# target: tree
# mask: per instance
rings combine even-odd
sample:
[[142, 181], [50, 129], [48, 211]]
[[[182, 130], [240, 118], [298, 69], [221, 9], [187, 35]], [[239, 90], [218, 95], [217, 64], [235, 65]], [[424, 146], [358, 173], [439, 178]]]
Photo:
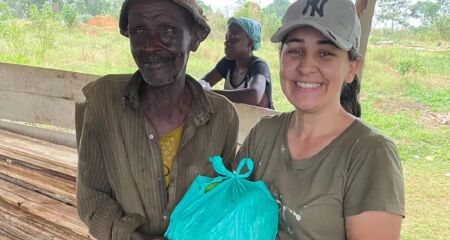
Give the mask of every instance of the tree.
[[284, 15], [290, 4], [289, 0], [274, 0], [272, 3], [263, 9], [264, 14], [274, 15], [275, 16], [280, 18]]
[[245, 3], [239, 8], [237, 10], [234, 14], [234, 16], [243, 17], [248, 17], [253, 19], [257, 21], [261, 21], [261, 14], [260, 7], [257, 3], [250, 1], [246, 1], [246, 3]]
[[439, 16], [438, 17], [438, 13], [441, 7], [442, 6], [437, 3], [428, 1], [424, 2], [420, 1], [411, 6], [411, 17], [418, 18], [421, 20], [422, 25], [427, 26], [429, 26], [433, 24]]
[[447, 40], [450, 39], [450, 1], [446, 0], [438, 0], [437, 2], [425, 1], [418, 2], [411, 7], [411, 16], [415, 18], [419, 18], [422, 24], [426, 27], [431, 27], [436, 29], [440, 34], [442, 38]]
[[240, 7], [249, 2], [247, 1], [249, 0], [236, 0], [235, 3], [236, 5]]
[[376, 18], [383, 23], [386, 22], [391, 22], [391, 30], [393, 30], [395, 26], [399, 25], [404, 27], [408, 26], [407, 18], [409, 17], [409, 8], [406, 0], [379, 0], [378, 3], [379, 12]]
[[438, 18], [436, 19], [434, 24], [438, 30], [442, 38], [446, 40], [450, 40], [450, 1], [446, 0], [438, 0], [438, 4], [440, 5], [440, 9], [438, 12]]
[[203, 0], [197, 0], [198, 5], [201, 7], [204, 13], [204, 14], [208, 14], [212, 13], [212, 9], [210, 5], [207, 5], [206, 2], [205, 4]]

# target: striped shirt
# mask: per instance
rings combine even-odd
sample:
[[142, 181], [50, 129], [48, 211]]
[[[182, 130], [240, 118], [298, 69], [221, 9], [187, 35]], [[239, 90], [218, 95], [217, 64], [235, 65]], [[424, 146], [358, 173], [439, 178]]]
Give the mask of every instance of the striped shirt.
[[165, 181], [158, 135], [152, 125], [144, 116], [139, 103], [139, 87], [143, 80], [138, 71], [135, 75], [108, 75], [84, 87], [83, 91], [86, 97], [83, 122], [75, 124], [82, 127], [80, 134], [77, 188], [77, 207], [80, 217], [87, 225], [91, 234], [98, 239], [131, 239], [132, 232], [136, 229], [150, 235], [162, 236], [167, 226], [170, 212], [181, 198], [197, 174], [210, 176], [214, 173], [207, 157], [213, 155], [221, 155], [229, 166], [235, 155], [238, 130], [238, 118], [232, 103], [225, 98], [212, 92], [206, 91], [190, 76], [186, 76], [186, 84], [192, 92], [194, 97], [191, 111], [184, 123], [179, 148], [174, 159], [170, 175], [171, 183], [168, 189], [164, 187]]

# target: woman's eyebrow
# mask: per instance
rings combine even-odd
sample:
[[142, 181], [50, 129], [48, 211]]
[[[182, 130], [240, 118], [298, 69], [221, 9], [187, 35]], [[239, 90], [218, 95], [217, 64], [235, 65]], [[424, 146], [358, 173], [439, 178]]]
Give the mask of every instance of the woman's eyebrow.
[[286, 45], [288, 43], [295, 42], [300, 43], [304, 43], [304, 40], [302, 39], [296, 38], [292, 38], [285, 41]]
[[328, 40], [321, 40], [317, 41], [318, 45], [331, 45], [337, 48], [339, 48], [333, 41], [326, 39]]

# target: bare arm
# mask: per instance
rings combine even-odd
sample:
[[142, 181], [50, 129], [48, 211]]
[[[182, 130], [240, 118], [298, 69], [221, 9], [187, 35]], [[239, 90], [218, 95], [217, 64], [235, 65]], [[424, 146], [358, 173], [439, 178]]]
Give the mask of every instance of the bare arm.
[[244, 89], [226, 90], [213, 90], [216, 92], [228, 98], [231, 102], [243, 103], [253, 105], [258, 105], [261, 101], [264, 95], [267, 80], [265, 76], [261, 74], [257, 74], [250, 79], [248, 88]]
[[381, 239], [386, 240], [400, 240], [400, 231], [402, 219], [402, 216], [386, 212], [378, 211], [368, 211], [360, 214], [349, 217], [346, 218], [346, 234], [348, 240], [377, 240]]
[[202, 79], [209, 83], [211, 86], [211, 87], [218, 83], [218, 82], [224, 78], [222, 76], [215, 68], [212, 70], [203, 77]]

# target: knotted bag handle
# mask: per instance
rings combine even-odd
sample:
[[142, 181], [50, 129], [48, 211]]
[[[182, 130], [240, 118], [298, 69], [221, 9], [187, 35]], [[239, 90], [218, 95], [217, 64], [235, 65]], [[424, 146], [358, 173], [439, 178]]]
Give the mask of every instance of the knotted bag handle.
[[[253, 161], [249, 158], [244, 158], [240, 160], [237, 168], [235, 172], [232, 172], [227, 169], [224, 165], [221, 157], [217, 155], [209, 157], [209, 161], [212, 163], [214, 171], [220, 175], [231, 178], [248, 178], [251, 174], [253, 170], [254, 166]], [[241, 173], [242, 170], [244, 166], [248, 169], [245, 173]]]

